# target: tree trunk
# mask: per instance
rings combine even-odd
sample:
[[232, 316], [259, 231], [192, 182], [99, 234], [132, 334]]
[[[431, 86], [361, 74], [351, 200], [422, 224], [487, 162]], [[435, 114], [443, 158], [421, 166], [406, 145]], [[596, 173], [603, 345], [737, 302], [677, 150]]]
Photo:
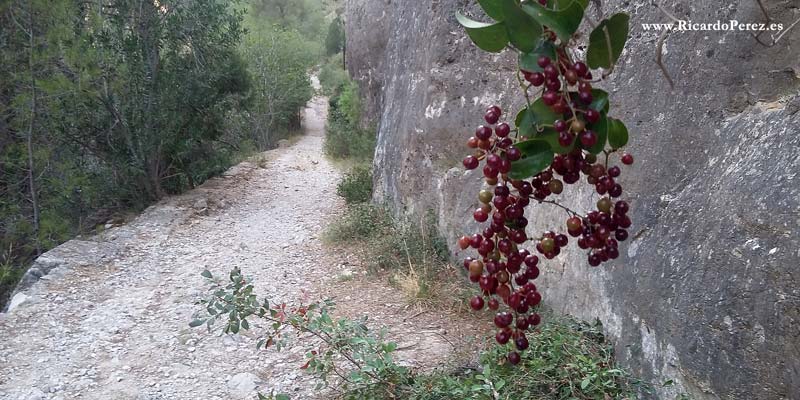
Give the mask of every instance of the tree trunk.
[[36, 83], [34, 67], [34, 48], [35, 44], [34, 39], [33, 8], [31, 2], [29, 2], [29, 13], [28, 17], [29, 31], [29, 50], [28, 65], [30, 74], [31, 96], [31, 113], [26, 141], [27, 153], [28, 178], [31, 200], [33, 216], [34, 242], [36, 249], [36, 256], [40, 255], [42, 251], [39, 238], [40, 228], [40, 213], [38, 199], [38, 193], [35, 179], [33, 147], [33, 138], [35, 127], [35, 123], [37, 116], [37, 98]]

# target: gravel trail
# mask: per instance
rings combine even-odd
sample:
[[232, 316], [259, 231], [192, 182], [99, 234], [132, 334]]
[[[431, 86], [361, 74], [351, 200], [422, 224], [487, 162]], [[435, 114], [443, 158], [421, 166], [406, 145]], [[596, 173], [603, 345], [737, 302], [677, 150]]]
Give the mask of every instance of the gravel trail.
[[339, 173], [321, 154], [328, 100], [317, 97], [308, 105], [304, 122], [306, 133], [295, 144], [261, 154], [260, 160], [245, 162], [189, 193], [164, 200], [126, 225], [112, 228], [93, 238], [73, 240], [42, 256], [40, 264], [53, 268], [50, 273], [15, 298], [16, 303], [10, 313], [0, 315], [0, 399], [207, 399], [254, 398], [255, 390], [295, 393], [297, 398], [311, 398], [310, 378], [297, 368], [302, 361], [302, 349], [255, 352], [253, 338], [209, 334], [203, 329], [188, 329], [188, 324], [198, 307], [194, 303], [207, 292], [201, 273], [205, 268], [223, 276], [235, 265], [254, 278], [260, 293], [277, 300], [292, 301], [303, 295], [302, 290], [324, 286], [330, 275], [322, 261], [327, 256], [318, 238], [325, 222], [340, 203], [334, 191]]
[[345, 205], [335, 192], [340, 173], [322, 154], [328, 102], [320, 96], [310, 101], [304, 116], [305, 134], [292, 144], [258, 155], [189, 192], [160, 201], [127, 224], [109, 228], [94, 237], [74, 239], [42, 255], [28, 273], [43, 276], [13, 297], [8, 313], [0, 313], [0, 400], [68, 400], [255, 399], [257, 393], [288, 393], [292, 399], [330, 399], [334, 392], [314, 390], [315, 380], [298, 368], [304, 363], [304, 344], [297, 342], [282, 351], [255, 351], [259, 322], [251, 321], [251, 329], [236, 337], [187, 326], [200, 307], [194, 303], [208, 294], [208, 285], [200, 274], [206, 269], [223, 278], [236, 265], [254, 282], [259, 297], [290, 304], [331, 298], [339, 304], [338, 314], [347, 317], [369, 316], [372, 328], [388, 327], [389, 339], [398, 342], [398, 360], [407, 366], [427, 370], [459, 358], [457, 349], [478, 340], [473, 317], [446, 310], [411, 307], [401, 291], [389, 284], [385, 273], [370, 277], [359, 258], [346, 249], [325, 247], [319, 238], [326, 224], [338, 217]]

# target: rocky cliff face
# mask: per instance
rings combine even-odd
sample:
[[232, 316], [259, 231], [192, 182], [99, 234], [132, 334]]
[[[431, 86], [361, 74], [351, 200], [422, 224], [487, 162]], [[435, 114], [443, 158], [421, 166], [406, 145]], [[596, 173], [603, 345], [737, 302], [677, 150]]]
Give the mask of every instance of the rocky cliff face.
[[[786, 35], [771, 49], [759, 45], [745, 32], [676, 32], [667, 41], [665, 60], [677, 86], [671, 91], [653, 61], [658, 34], [642, 30], [641, 23], [664, 22], [664, 17], [649, 2], [603, 1], [607, 12], [622, 10], [631, 13], [631, 37], [613, 79], [603, 87], [612, 94], [612, 113], [626, 122], [632, 133], [630, 150], [637, 158], [636, 168], [625, 171], [622, 180], [633, 207], [633, 240], [626, 245], [619, 261], [600, 269], [589, 269], [583, 255], [571, 251], [546, 264], [541, 282], [549, 306], [587, 319], [600, 318], [617, 344], [618, 357], [636, 373], [657, 385], [656, 398], [672, 398], [681, 391], [699, 399], [792, 399], [800, 393], [800, 237], [800, 128], [800, 28]], [[523, 102], [512, 73], [516, 65], [513, 54], [487, 55], [476, 50], [452, 16], [458, 8], [481, 15], [471, 0], [398, 1], [386, 0], [348, 0], [346, 8], [349, 71], [360, 82], [370, 118], [380, 122], [376, 162], [376, 200], [389, 199], [398, 209], [414, 213], [431, 208], [439, 212], [441, 232], [451, 239], [474, 230], [471, 217], [480, 183], [479, 173], [465, 173], [460, 165], [465, 143], [488, 105], [497, 103], [509, 109]], [[759, 22], [764, 19], [755, 0], [694, 2], [668, 0], [665, 6], [679, 16], [697, 22], [728, 21]], [[564, 215], [540, 206], [537, 214], [529, 216], [537, 230], [563, 226]], [[767, 7], [773, 18], [787, 25], [800, 16], [796, 3], [784, 0]], [[589, 190], [576, 193], [571, 206], [586, 210], [592, 202]], [[676, 385], [660, 387], [669, 378]]]

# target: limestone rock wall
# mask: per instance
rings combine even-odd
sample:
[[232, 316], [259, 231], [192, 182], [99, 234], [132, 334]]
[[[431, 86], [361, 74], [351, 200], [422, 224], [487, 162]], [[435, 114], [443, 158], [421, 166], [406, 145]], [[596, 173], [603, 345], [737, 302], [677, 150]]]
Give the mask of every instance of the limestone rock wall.
[[[579, 252], [569, 252], [546, 264], [541, 282], [549, 306], [588, 319], [599, 318], [615, 341], [620, 360], [658, 389], [653, 398], [671, 399], [682, 392], [699, 399], [795, 399], [800, 397], [800, 185], [797, 175], [800, 168], [800, 29], [788, 33], [775, 48], [760, 47], [746, 32], [679, 32], [672, 34], [666, 47], [665, 61], [678, 86], [672, 92], [653, 63], [657, 33], [643, 31], [641, 23], [666, 22], [649, 1], [603, 1], [606, 12], [621, 10], [631, 13], [632, 35], [612, 80], [603, 87], [612, 94], [612, 113], [625, 121], [632, 133], [629, 149], [637, 159], [636, 168], [625, 170], [622, 180], [632, 204], [633, 240], [624, 245], [621, 259], [600, 269], [590, 269]], [[512, 75], [516, 65], [513, 54], [489, 55], [477, 51], [457, 24], [453, 13], [459, 9], [481, 15], [474, 2], [465, 0], [346, 0], [348, 70], [360, 83], [369, 119], [380, 121], [376, 157], [376, 200], [387, 200], [401, 210], [415, 214], [431, 208], [439, 213], [441, 233], [452, 239], [477, 227], [470, 222], [480, 182], [478, 173], [465, 173], [460, 166], [466, 140], [490, 103], [516, 109], [523, 101]], [[679, 17], [701, 22], [736, 19], [745, 23], [764, 20], [755, 0], [694, 2], [669, 0], [663, 3]], [[767, 5], [775, 20], [788, 25], [800, 16], [797, 2], [779, 1]], [[536, 230], [563, 226], [564, 214], [542, 208], [530, 217]], [[590, 191], [571, 188], [573, 206], [585, 210], [592, 203]], [[659, 385], [668, 379], [677, 382], [668, 388]]]

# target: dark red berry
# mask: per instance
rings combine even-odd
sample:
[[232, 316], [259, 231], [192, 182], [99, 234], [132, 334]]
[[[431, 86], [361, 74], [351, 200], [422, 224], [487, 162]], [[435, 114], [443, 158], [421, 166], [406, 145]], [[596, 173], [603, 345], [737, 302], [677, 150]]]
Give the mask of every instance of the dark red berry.
[[551, 106], [555, 104], [559, 99], [559, 96], [557, 92], [549, 91], [545, 91], [542, 95], [542, 100], [545, 105]]
[[546, 68], [546, 67], [551, 65], [551, 60], [549, 57], [545, 56], [540, 56], [537, 61], [537, 64], [542, 68]]
[[479, 208], [473, 213], [474, 219], [478, 222], [482, 223], [487, 221], [489, 217], [489, 216], [484, 210]]
[[531, 74], [529, 79], [528, 80], [533, 86], [538, 87], [544, 84], [545, 83], [545, 79], [544, 75], [540, 72], [536, 72], [532, 74]]
[[615, 213], [623, 215], [627, 214], [629, 210], [629, 206], [627, 202], [625, 201], [619, 201], [615, 203], [614, 209]]
[[470, 301], [470, 306], [473, 310], [478, 311], [482, 309], [484, 305], [484, 301], [482, 297], [480, 296], [474, 296]]
[[497, 333], [495, 337], [497, 342], [502, 345], [508, 343], [511, 337], [511, 331], [509, 330], [502, 330]]
[[506, 151], [506, 158], [511, 161], [516, 161], [520, 159], [522, 154], [521, 155], [521, 151], [514, 147], [509, 147]]
[[581, 62], [578, 62], [573, 65], [574, 72], [575, 71], [580, 77], [584, 77], [588, 71], [588, 68], [585, 63]]
[[500, 123], [495, 129], [495, 134], [499, 137], [507, 137], [510, 132], [510, 126], [506, 123]]
[[544, 67], [544, 76], [552, 80], [557, 80], [559, 73], [557, 68], [551, 64]]
[[500, 117], [500, 115], [491, 111], [490, 111], [485, 114], [484, 118], [486, 122], [492, 125], [497, 123]]
[[579, 92], [579, 99], [582, 103], [586, 104], [590, 104], [592, 102], [593, 98], [593, 97], [590, 91], [583, 91]]
[[479, 139], [483, 140], [487, 140], [491, 138], [492, 134], [492, 129], [486, 126], [482, 125], [476, 129], [476, 131], [475, 136]]
[[522, 335], [515, 339], [515, 345], [518, 350], [523, 351], [529, 348], [529, 342], [527, 338], [523, 335]]
[[627, 165], [631, 165], [634, 163], [634, 159], [632, 155], [628, 153], [624, 153], [621, 159], [621, 160], [623, 164]]
[[[512, 352], [508, 353], [507, 358], [510, 364], [515, 365], [519, 364], [521, 361], [521, 357], [519, 353], [517, 352]], [[540, 0], [540, 3], [544, 2], [546, 5], [546, 0]]]
[[479, 162], [477, 158], [471, 155], [464, 158], [463, 163], [464, 167], [469, 170], [473, 170], [477, 168], [479, 166]]
[[599, 121], [600, 117], [601, 117], [599, 112], [593, 109], [590, 108], [586, 110], [585, 116], [586, 120], [590, 123], [595, 123]]
[[590, 130], [584, 130], [580, 135], [580, 141], [584, 148], [591, 148], [596, 144], [598, 139], [596, 133]]

